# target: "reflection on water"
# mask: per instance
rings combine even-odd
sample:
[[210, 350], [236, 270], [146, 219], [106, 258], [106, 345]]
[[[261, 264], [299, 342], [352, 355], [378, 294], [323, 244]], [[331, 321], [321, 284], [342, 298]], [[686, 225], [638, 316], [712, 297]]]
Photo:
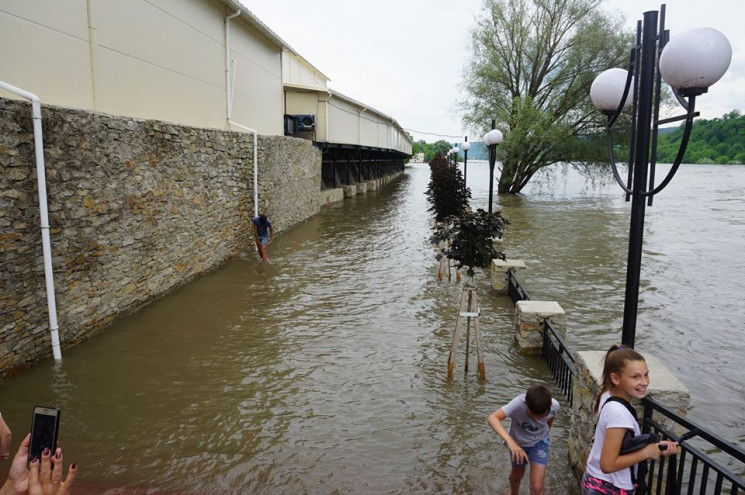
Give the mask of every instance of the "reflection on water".
[[[65, 351], [62, 364], [45, 362], [0, 386], [2, 412], [20, 440], [34, 404], [60, 404], [62, 411], [61, 439], [68, 460], [77, 460], [82, 483], [93, 492], [124, 486], [183, 493], [490, 493], [506, 491], [509, 464], [506, 451], [486, 424], [486, 416], [535, 381], [552, 382], [541, 359], [517, 353], [512, 333], [513, 305], [505, 298], [491, 296], [486, 276], [478, 277], [487, 382], [477, 380], [474, 365], [469, 376], [463, 376], [464, 344], [460, 350], [455, 380], [446, 381], [446, 362], [460, 295], [454, 282], [436, 283], [437, 265], [428, 242], [431, 221], [424, 193], [430, 175], [426, 165], [409, 168], [403, 179], [372, 194], [325, 207], [320, 215], [278, 236], [270, 249], [271, 264], [259, 263], [249, 245], [245, 256], [122, 320], [82, 345]], [[694, 187], [666, 193], [649, 209], [638, 342], [641, 349], [652, 349], [692, 391], [695, 418], [727, 435], [745, 430], [741, 407], [745, 391], [734, 370], [742, 352], [742, 311], [734, 288], [743, 278], [742, 264], [731, 263], [742, 246], [745, 205], [726, 189], [745, 178], [745, 168], [726, 168], [732, 176], [723, 181], [708, 168], [683, 168], [677, 181], [699, 187], [697, 201]], [[521, 196], [496, 199], [511, 223], [504, 245], [509, 257], [526, 259], [529, 269], [522, 275], [532, 296], [559, 301], [568, 312], [569, 342], [576, 349], [606, 348], [621, 332], [628, 208], [614, 188], [588, 188], [571, 176], [554, 191], [534, 189]], [[567, 410], [554, 423], [547, 493], [576, 493], [576, 482], [566, 463]], [[469, 180], [475, 207], [486, 207], [488, 167], [469, 163]], [[730, 202], [701, 204], [716, 186]]]

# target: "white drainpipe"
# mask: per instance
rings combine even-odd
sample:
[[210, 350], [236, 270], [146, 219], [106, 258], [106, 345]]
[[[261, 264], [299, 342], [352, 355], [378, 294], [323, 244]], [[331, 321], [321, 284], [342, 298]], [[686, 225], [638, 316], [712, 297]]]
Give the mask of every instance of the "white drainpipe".
[[225, 18], [225, 44], [226, 54], [225, 58], [226, 68], [226, 112], [228, 124], [248, 131], [253, 133], [253, 147], [254, 169], [253, 185], [254, 193], [254, 217], [258, 216], [258, 148], [257, 146], [258, 134], [256, 130], [235, 122], [232, 119], [232, 109], [233, 87], [231, 78], [232, 62], [230, 54], [230, 20], [240, 15], [242, 11], [238, 10], [233, 14]]
[[1, 81], [0, 88], [25, 98], [31, 100], [34, 132], [34, 140], [38, 189], [43, 255], [51, 339], [53, 356], [55, 360], [61, 360], [61, 354], [57, 320], [52, 264], [51, 247], [49, 228], [44, 159], [41, 118], [40, 100], [36, 95]]

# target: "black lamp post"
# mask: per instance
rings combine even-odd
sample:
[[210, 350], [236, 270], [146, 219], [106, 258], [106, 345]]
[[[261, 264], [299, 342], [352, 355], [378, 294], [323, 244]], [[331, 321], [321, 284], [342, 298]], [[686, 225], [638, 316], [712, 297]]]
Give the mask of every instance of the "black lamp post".
[[492, 213], [494, 175], [494, 171], [496, 158], [496, 147], [504, 140], [501, 131], [495, 129], [495, 120], [492, 120], [492, 129], [484, 135], [483, 140], [484, 144], [489, 148], [489, 165], [490, 169], [489, 188], [489, 199], [488, 212]]
[[[700, 28], [684, 33], [671, 41], [664, 24], [666, 5], [662, 5], [658, 17], [658, 11], [645, 11], [643, 21], [638, 21], [636, 46], [631, 52], [629, 70], [611, 69], [600, 74], [592, 84], [591, 97], [596, 107], [608, 116], [607, 132], [609, 157], [615, 179], [625, 192], [627, 201], [631, 198], [631, 214], [622, 339], [623, 344], [633, 348], [635, 341], [645, 210], [645, 201], [651, 206], [653, 196], [665, 188], [677, 171], [685, 153], [694, 119], [699, 114], [694, 111], [696, 97], [704, 93], [725, 74], [731, 59], [731, 49], [728, 41], [722, 34], [712, 28]], [[660, 125], [685, 119], [685, 128], [676, 158], [666, 177], [658, 186], [654, 185], [656, 158], [657, 130]], [[629, 101], [633, 101], [629, 171], [626, 183], [621, 179], [614, 159], [612, 134], [615, 121]], [[686, 111], [686, 115], [660, 120], [659, 111], [662, 78], [671, 87], [677, 100]]]
[[464, 153], [464, 185], [467, 185], [467, 162], [468, 150], [470, 149], [471, 143], [468, 142], [468, 137], [466, 136], [464, 141], [461, 146], [462, 149]]

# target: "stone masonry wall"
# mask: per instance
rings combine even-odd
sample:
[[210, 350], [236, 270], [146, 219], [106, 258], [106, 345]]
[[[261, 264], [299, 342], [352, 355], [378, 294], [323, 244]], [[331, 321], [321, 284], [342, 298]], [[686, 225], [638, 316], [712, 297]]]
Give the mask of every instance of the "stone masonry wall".
[[[137, 309], [199, 275], [214, 269], [241, 251], [253, 252], [251, 219], [253, 215], [253, 143], [251, 134], [180, 126], [158, 121], [145, 121], [43, 105], [42, 111], [50, 229], [60, 336], [63, 348], [77, 343], [116, 318]], [[0, 99], [0, 379], [51, 354], [42, 253], [30, 102]], [[306, 219], [320, 211], [321, 154], [309, 141], [292, 138], [259, 136], [259, 209], [271, 217], [276, 233]]]

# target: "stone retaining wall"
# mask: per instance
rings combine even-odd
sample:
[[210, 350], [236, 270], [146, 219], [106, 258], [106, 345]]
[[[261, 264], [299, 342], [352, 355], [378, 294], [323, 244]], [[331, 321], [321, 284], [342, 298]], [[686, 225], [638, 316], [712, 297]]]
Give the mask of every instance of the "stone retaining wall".
[[[214, 268], [241, 251], [251, 249], [253, 205], [253, 139], [251, 134], [180, 126], [158, 121], [145, 121], [55, 107], [43, 106], [42, 111], [51, 240], [60, 334], [63, 348], [75, 344], [106, 324]], [[31, 110], [28, 102], [0, 98], [0, 379], [51, 354], [43, 268]], [[259, 136], [259, 210], [269, 215], [278, 233], [320, 211], [321, 153], [307, 141], [293, 138]]]

